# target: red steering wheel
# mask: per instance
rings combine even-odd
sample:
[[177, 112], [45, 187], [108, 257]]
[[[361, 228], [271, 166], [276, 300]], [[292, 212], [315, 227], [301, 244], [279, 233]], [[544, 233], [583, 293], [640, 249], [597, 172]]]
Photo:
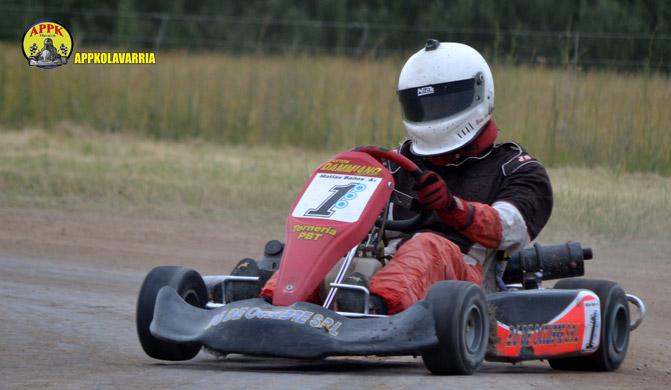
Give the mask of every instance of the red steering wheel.
[[[361, 146], [353, 149], [355, 151], [365, 153], [379, 160], [385, 159], [392, 162], [411, 175], [416, 182], [424, 173], [414, 162], [396, 151], [375, 146]], [[390, 230], [405, 232], [413, 232], [425, 226], [432, 215], [432, 211], [424, 209], [417, 215], [409, 219], [401, 220], [386, 220], [385, 227]], [[378, 220], [377, 224], [380, 225], [382, 221]]]

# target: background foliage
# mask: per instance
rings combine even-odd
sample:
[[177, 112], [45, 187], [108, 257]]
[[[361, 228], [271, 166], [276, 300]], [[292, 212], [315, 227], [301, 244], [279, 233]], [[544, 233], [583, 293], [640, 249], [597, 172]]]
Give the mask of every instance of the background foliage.
[[4, 20], [0, 27], [0, 39], [12, 39], [21, 35], [27, 26], [48, 15], [70, 26], [78, 43], [86, 45], [107, 45], [140, 48], [185, 48], [212, 51], [282, 53], [330, 53], [378, 56], [415, 50], [428, 37], [467, 43], [479, 49], [492, 62], [558, 64], [573, 63], [588, 67], [649, 68], [668, 69], [671, 52], [671, 2], [664, 0], [480, 0], [431, 0], [423, 1], [401, 0], [179, 0], [167, 1], [103, 0], [27, 1], [9, 0], [0, 5]]
[[[671, 2], [658, 0], [418, 1], [273, 0], [117, 1], [68, 0], [56, 2], [42, 0], [8, 1], [0, 3], [4, 23], [0, 24], [0, 83], [0, 130], [36, 128], [56, 131], [66, 122], [106, 133], [125, 133], [172, 140], [201, 139], [221, 144], [281, 147], [287, 146], [331, 151], [366, 143], [394, 146], [405, 136], [394, 88], [399, 71], [407, 56], [421, 47], [427, 37], [466, 42], [481, 50], [493, 66], [497, 95], [496, 119], [502, 131], [500, 140], [515, 139], [548, 165], [606, 166], [616, 170], [671, 173], [671, 118], [670, 37]], [[67, 24], [76, 39], [75, 50], [156, 50], [158, 64], [150, 66], [70, 65], [47, 71], [29, 68], [15, 46], [28, 25], [48, 18]]]

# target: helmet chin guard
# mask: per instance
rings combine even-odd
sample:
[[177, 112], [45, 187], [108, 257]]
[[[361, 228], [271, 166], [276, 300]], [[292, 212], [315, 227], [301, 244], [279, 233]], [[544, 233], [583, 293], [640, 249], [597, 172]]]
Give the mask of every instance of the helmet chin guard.
[[494, 85], [491, 70], [482, 56], [474, 49], [464, 44], [447, 42], [439, 43], [434, 40], [429, 40], [426, 47], [410, 57], [402, 69], [398, 84], [398, 93], [403, 113], [403, 121], [412, 144], [411, 149], [413, 153], [420, 155], [437, 155], [457, 150], [472, 141], [491, 118], [494, 107]]

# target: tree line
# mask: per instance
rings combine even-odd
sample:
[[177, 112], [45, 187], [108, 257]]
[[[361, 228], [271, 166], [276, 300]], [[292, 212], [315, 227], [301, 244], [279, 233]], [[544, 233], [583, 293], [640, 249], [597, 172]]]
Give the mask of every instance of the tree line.
[[79, 44], [135, 48], [210, 50], [249, 53], [327, 53], [370, 56], [385, 56], [417, 50], [426, 38], [465, 42], [477, 48], [495, 62], [519, 63], [572, 64], [588, 67], [608, 66], [638, 68], [669, 69], [671, 56], [671, 2], [664, 0], [451, 0], [227, 0], [143, 0], [68, 0], [57, 2], [42, 0], [19, 1], [9, 0], [0, 5], [4, 18], [0, 31], [0, 39], [6, 40], [21, 36], [26, 27], [37, 20], [52, 19], [68, 25]]

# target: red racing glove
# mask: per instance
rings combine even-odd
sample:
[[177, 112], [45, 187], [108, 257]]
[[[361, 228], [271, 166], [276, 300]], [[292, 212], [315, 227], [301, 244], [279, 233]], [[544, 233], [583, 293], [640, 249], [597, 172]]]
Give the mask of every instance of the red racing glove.
[[469, 202], [452, 195], [443, 179], [433, 171], [426, 171], [420, 178], [414, 188], [421, 207], [435, 211], [442, 222], [447, 225], [458, 230], [469, 239], [482, 245], [487, 248], [495, 249], [500, 245], [502, 238], [502, 230], [501, 221], [498, 213], [492, 206], [476, 202]]
[[459, 198], [451, 194], [444, 180], [436, 173], [432, 171], [426, 171], [420, 178], [414, 188], [416, 192], [417, 198], [419, 203], [422, 208], [436, 211], [442, 222], [449, 226], [461, 230], [466, 229], [472, 222], [474, 210], [471, 205]]
[[455, 199], [449, 190], [444, 180], [439, 175], [432, 171], [426, 171], [420, 178], [414, 188], [416, 192], [418, 201], [422, 208], [438, 211], [447, 209], [453, 206]]

